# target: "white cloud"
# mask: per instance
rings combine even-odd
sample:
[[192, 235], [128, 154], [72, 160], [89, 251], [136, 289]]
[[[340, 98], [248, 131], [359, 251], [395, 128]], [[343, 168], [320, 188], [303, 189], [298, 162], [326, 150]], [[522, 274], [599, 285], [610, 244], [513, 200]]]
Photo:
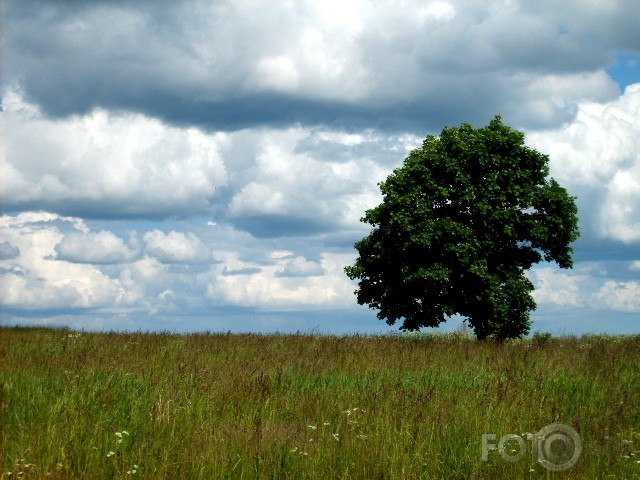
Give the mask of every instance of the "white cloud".
[[[640, 84], [630, 86], [622, 97], [605, 71], [619, 51], [635, 51], [639, 42], [637, 5], [608, 2], [495, 1], [339, 0], [268, 3], [253, 0], [165, 5], [161, 16], [150, 3], [97, 2], [77, 10], [46, 4], [53, 17], [39, 14], [41, 6], [12, 2], [6, 7], [5, 58], [8, 85], [22, 85], [3, 95], [2, 207], [22, 214], [2, 217], [0, 260], [3, 304], [18, 309], [88, 310], [108, 314], [206, 314], [216, 307], [253, 307], [260, 310], [355, 309], [354, 287], [342, 270], [353, 261], [353, 240], [368, 229], [358, 219], [381, 200], [378, 185], [428, 133], [468, 120], [478, 126], [499, 111], [509, 125], [529, 127], [528, 143], [551, 156], [552, 175], [578, 197], [583, 240], [591, 243], [597, 236], [628, 243], [629, 252], [640, 239]], [[636, 263], [577, 265], [574, 271], [539, 268], [532, 273], [540, 308], [637, 312], [640, 285], [629, 277], [640, 268]], [[122, 218], [165, 218], [164, 222], [134, 224], [123, 236]]]
[[319, 276], [325, 272], [319, 263], [307, 260], [304, 256], [297, 256], [287, 262], [282, 270], [277, 272], [276, 275], [280, 277], [298, 277]]
[[425, 7], [419, 9], [419, 16], [424, 17], [428, 19], [433, 19], [439, 21], [451, 21], [455, 16], [455, 7], [448, 2], [440, 1], [437, 1], [430, 3]]
[[165, 233], [159, 230], [154, 230], [145, 233], [143, 239], [145, 244], [144, 248], [146, 253], [164, 263], [208, 263], [213, 261], [212, 255], [209, 249], [196, 235], [190, 232], [184, 233], [182, 232], [172, 231]]
[[276, 250], [278, 251], [274, 251], [269, 254], [269, 257], [273, 259], [279, 259], [291, 257], [295, 254], [291, 251], [287, 250]]
[[24, 213], [15, 217], [5, 216], [0, 217], [1, 235], [20, 250], [18, 258], [0, 261], [0, 265], [8, 272], [3, 275], [3, 288], [0, 294], [2, 305], [27, 309], [78, 308], [89, 308], [124, 305], [134, 300], [120, 282], [107, 276], [96, 266], [56, 260], [56, 248], [67, 232], [76, 233], [86, 229], [82, 221], [43, 213]]
[[259, 61], [256, 67], [255, 80], [257, 87], [281, 92], [295, 92], [299, 85], [299, 73], [293, 60], [285, 56], [278, 56], [265, 58]]
[[630, 170], [617, 172], [612, 179], [607, 189], [606, 203], [602, 207], [600, 213], [600, 219], [604, 236], [620, 240], [626, 243], [634, 243], [640, 241], [640, 153], [637, 153], [637, 164]]
[[101, 216], [164, 215], [185, 211], [201, 211], [209, 209], [217, 187], [226, 184], [227, 174], [220, 154], [227, 138], [224, 134], [207, 134], [194, 128], [182, 129], [166, 125], [159, 121], [139, 114], [125, 113], [110, 113], [101, 109], [96, 109], [87, 114], [58, 121], [48, 119], [33, 105], [27, 104], [17, 92], [9, 91], [4, 99], [5, 144], [6, 158], [3, 164], [3, 199], [6, 205], [15, 208], [36, 204], [41, 207], [63, 211], [94, 211]]
[[[629, 312], [640, 312], [640, 283], [636, 281], [612, 280], [611, 276], [617, 273], [614, 267], [607, 268], [605, 263], [580, 264], [575, 270], [565, 271], [554, 268], [544, 267], [534, 268], [531, 272], [530, 276], [535, 287], [533, 295], [539, 307], [550, 307], [568, 309], [582, 309], [586, 308], [598, 311]], [[633, 262], [630, 267], [633, 271]]]
[[531, 132], [527, 137], [529, 144], [550, 156], [551, 174], [572, 193], [578, 196], [579, 214], [583, 222], [599, 236], [629, 243], [640, 241], [640, 182], [640, 83], [627, 87], [624, 94], [614, 101], [605, 104], [588, 102], [579, 104], [575, 120], [553, 131]]
[[[323, 254], [319, 264], [308, 261], [302, 257], [292, 260], [284, 258], [278, 259], [268, 265], [261, 264], [259, 269], [255, 269], [256, 264], [239, 260], [236, 254], [229, 252], [224, 257], [222, 264], [234, 270], [247, 271], [247, 275], [224, 275], [224, 267], [220, 267], [219, 274], [212, 279], [207, 288], [207, 297], [217, 303], [226, 303], [238, 306], [265, 309], [278, 309], [293, 310], [343, 308], [353, 308], [355, 303], [353, 294], [354, 286], [344, 274], [343, 269], [346, 264], [353, 261], [353, 255], [335, 254]], [[281, 275], [288, 269], [296, 276]]]
[[127, 245], [122, 238], [118, 237], [111, 232], [103, 230], [97, 233], [91, 232], [72, 232], [65, 235], [62, 239], [55, 247], [58, 259], [65, 260], [76, 263], [95, 263], [99, 264], [118, 263], [127, 263], [133, 260], [139, 253], [135, 245]]
[[108, 230], [92, 231], [82, 219], [39, 212], [26, 212], [18, 215], [0, 217], [0, 231], [6, 242], [13, 246], [12, 252], [17, 255], [0, 257], [0, 274], [3, 288], [0, 292], [0, 300], [3, 305], [26, 310], [38, 309], [42, 310], [63, 309], [67, 310], [94, 309], [112, 314], [144, 311], [148, 314], [173, 311], [177, 308], [200, 303], [207, 284], [198, 285], [196, 274], [202, 266], [208, 270], [212, 261], [211, 252], [194, 233], [173, 231], [166, 233], [156, 230], [144, 232], [138, 241], [138, 232], [131, 232], [128, 243]]
[[[607, 102], [616, 98], [619, 88], [603, 70], [590, 73], [564, 74], [553, 74], [539, 75], [525, 80], [518, 74], [511, 79], [515, 82], [524, 82], [526, 85], [523, 97], [525, 104], [524, 109], [535, 119], [538, 125], [559, 125], [572, 120], [575, 116], [580, 104], [587, 100], [591, 102]], [[514, 104], [508, 112], [509, 116], [513, 117], [517, 115], [516, 111], [524, 106]]]
[[580, 274], [560, 272], [556, 269], [547, 267], [533, 269], [531, 274], [535, 288], [533, 294], [535, 301], [539, 304], [544, 304], [565, 307], [580, 307], [584, 305], [585, 301], [583, 297], [585, 286], [589, 281], [590, 277], [584, 274]]
[[285, 204], [284, 193], [276, 190], [277, 186], [263, 183], [250, 182], [242, 188], [232, 200], [229, 206], [229, 213], [233, 216], [244, 216], [274, 214], [287, 214], [292, 206]]
[[602, 307], [616, 311], [629, 312], [636, 312], [640, 313], [640, 282], [632, 281], [628, 282], [606, 281], [598, 291], [595, 297]]
[[[228, 214], [231, 219], [253, 218], [273, 215], [304, 219], [311, 224], [321, 225], [323, 229], [341, 227], [358, 228], [359, 220], [365, 209], [373, 207], [379, 200], [378, 182], [384, 179], [391, 169], [378, 163], [389, 157], [393, 158], [396, 166], [402, 162], [411, 147], [404, 136], [397, 136], [390, 139], [380, 135], [355, 135], [337, 132], [317, 132], [299, 128], [284, 130], [269, 130], [261, 134], [252, 155], [256, 162], [249, 170], [251, 181], [238, 186], [228, 208]], [[321, 139], [323, 150], [315, 150], [317, 138]], [[251, 224], [246, 227], [251, 231]], [[288, 232], [282, 231], [284, 237]]]

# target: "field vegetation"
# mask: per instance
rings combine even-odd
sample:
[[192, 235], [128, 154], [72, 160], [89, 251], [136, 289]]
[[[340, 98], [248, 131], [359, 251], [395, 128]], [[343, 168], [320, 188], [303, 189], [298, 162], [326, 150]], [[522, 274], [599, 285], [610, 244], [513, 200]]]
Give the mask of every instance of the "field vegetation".
[[[39, 328], [1, 328], [0, 333], [0, 478], [299, 479], [495, 479], [499, 478], [640, 479], [640, 336], [594, 336], [554, 338], [540, 333], [530, 339], [501, 342], [478, 341], [461, 332], [446, 335], [420, 334], [374, 336], [276, 335], [239, 334], [95, 333]], [[579, 432], [584, 449], [576, 464], [563, 472], [550, 472], [532, 457], [528, 437], [554, 421], [569, 425]], [[527, 453], [518, 462], [507, 462], [495, 451], [488, 452], [487, 462], [482, 459], [482, 434], [495, 434], [496, 442], [505, 434], [517, 434], [526, 441]], [[518, 442], [507, 442], [506, 448], [517, 451]]]

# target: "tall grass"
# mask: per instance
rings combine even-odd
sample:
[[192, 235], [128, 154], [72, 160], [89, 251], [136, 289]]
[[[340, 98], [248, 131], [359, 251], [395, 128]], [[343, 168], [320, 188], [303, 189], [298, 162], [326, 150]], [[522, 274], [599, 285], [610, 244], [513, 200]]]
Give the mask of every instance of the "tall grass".
[[[349, 336], [222, 334], [175, 335], [167, 333], [93, 333], [31, 328], [2, 328], [1, 332], [0, 455], [1, 478], [111, 478], [258, 479], [351, 478], [371, 479], [622, 478], [640, 478], [640, 336], [589, 336], [577, 338], [543, 337], [502, 343], [478, 342], [460, 333], [446, 335]], [[506, 434], [534, 434], [553, 421], [573, 426], [581, 436], [584, 450], [576, 465], [561, 473], [549, 472], [528, 451], [519, 462], [507, 462], [495, 451], [489, 451], [487, 462], [482, 459], [482, 434], [496, 434], [496, 441]]]

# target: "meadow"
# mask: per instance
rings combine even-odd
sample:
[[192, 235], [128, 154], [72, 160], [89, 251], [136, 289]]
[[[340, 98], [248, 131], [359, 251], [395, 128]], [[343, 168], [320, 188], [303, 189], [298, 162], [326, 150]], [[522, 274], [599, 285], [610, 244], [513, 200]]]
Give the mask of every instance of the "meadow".
[[[0, 478], [277, 479], [515, 479], [558, 478], [569, 479], [640, 478], [640, 336], [536, 337], [502, 343], [480, 342], [460, 332], [445, 335], [419, 334], [374, 336], [274, 335], [211, 333], [182, 335], [167, 333], [93, 333], [51, 328], [0, 328]], [[555, 421], [579, 431], [583, 451], [574, 466], [560, 472], [550, 471], [533, 457], [531, 436]], [[490, 450], [483, 461], [483, 434], [495, 434], [493, 444], [508, 434], [517, 434], [526, 448], [522, 450], [515, 436], [503, 444], [507, 455], [523, 454], [519, 461], [506, 461], [497, 450]]]

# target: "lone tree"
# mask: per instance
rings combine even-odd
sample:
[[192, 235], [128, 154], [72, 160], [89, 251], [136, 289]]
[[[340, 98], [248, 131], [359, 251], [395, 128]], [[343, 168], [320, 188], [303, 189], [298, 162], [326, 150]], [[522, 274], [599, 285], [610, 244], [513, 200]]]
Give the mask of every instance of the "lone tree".
[[445, 128], [439, 136], [428, 136], [420, 149], [411, 152], [402, 166], [394, 171], [380, 186], [383, 198], [381, 205], [367, 211], [361, 221], [374, 226], [369, 235], [355, 244], [359, 256], [353, 266], [347, 266], [344, 271], [352, 279], [358, 279], [357, 302], [379, 310], [377, 316], [391, 325], [403, 318], [401, 330], [418, 330], [422, 327], [436, 327], [449, 316], [459, 314], [466, 318], [478, 339], [495, 338], [499, 340], [521, 337], [530, 331], [529, 313], [537, 306], [531, 295], [533, 287], [524, 272], [541, 260], [554, 261], [562, 268], [572, 268], [570, 243], [578, 237], [577, 210], [574, 200], [553, 178], [549, 178], [548, 156], [524, 145], [524, 134], [503, 124], [499, 115], [487, 126], [478, 130], [465, 123], [459, 128]]

